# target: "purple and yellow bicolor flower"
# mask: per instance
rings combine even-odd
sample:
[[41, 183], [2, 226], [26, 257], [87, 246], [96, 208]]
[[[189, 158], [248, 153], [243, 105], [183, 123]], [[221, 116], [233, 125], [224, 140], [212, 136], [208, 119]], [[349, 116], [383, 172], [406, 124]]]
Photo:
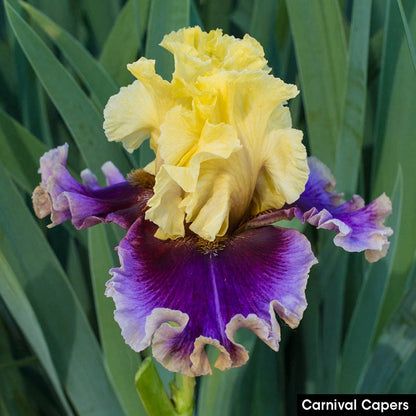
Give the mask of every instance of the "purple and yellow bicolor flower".
[[160, 44], [174, 55], [175, 71], [170, 83], [155, 73], [154, 61], [142, 58], [127, 67], [137, 79], [110, 99], [104, 111], [104, 128], [109, 141], [119, 141], [132, 153], [148, 137], [156, 158], [143, 169], [133, 171], [125, 178], [110, 161], [102, 165], [108, 186], [100, 187], [95, 176], [88, 169], [81, 173], [82, 185], [72, 177], [66, 167], [68, 145], [61, 146], [46, 153], [40, 160], [41, 185], [34, 190], [33, 201], [36, 214], [40, 217], [51, 216], [51, 227], [70, 219], [77, 230], [102, 222], [113, 222], [127, 231], [117, 248], [121, 266], [111, 270], [106, 292], [116, 302], [115, 318], [121, 328], [124, 339], [136, 352], [151, 346], [155, 358], [169, 370], [191, 376], [210, 374], [211, 368], [204, 347], [209, 343], [221, 351], [214, 365], [223, 370], [242, 365], [248, 360], [248, 353], [234, 338], [236, 330], [242, 327], [248, 328], [274, 350], [279, 350], [280, 330], [275, 313], [292, 329], [298, 326], [307, 305], [305, 290], [310, 269], [317, 261], [305, 236], [296, 230], [270, 225], [282, 219], [289, 220], [295, 217], [316, 227], [337, 231], [334, 244], [352, 252], [365, 251], [367, 261], [376, 261], [385, 255], [389, 244], [387, 238], [393, 231], [382, 223], [391, 212], [391, 202], [384, 194], [368, 205], [357, 195], [347, 203], [335, 191], [335, 182], [328, 168], [315, 158], [307, 158], [301, 131], [292, 128], [291, 117], [286, 102], [298, 94], [297, 88], [271, 75], [261, 45], [247, 34], [242, 40], [224, 34], [219, 30], [206, 33], [195, 27], [172, 32]]

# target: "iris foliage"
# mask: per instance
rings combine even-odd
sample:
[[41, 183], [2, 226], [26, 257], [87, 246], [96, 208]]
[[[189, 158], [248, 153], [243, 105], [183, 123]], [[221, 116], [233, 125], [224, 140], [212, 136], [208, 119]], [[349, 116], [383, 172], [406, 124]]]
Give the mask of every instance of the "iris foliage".
[[[167, 79], [174, 70], [170, 54], [158, 46], [164, 34], [182, 27], [198, 25], [207, 30], [217, 28], [241, 38], [247, 32], [262, 44], [274, 75], [297, 85], [302, 93], [290, 103], [294, 127], [304, 131], [308, 151], [331, 168], [347, 198], [358, 192], [368, 202], [384, 192], [392, 199], [393, 213], [386, 223], [394, 229], [388, 256], [370, 266], [361, 254], [349, 254], [332, 245], [332, 236], [304, 227], [320, 263], [312, 268], [306, 292], [309, 305], [299, 328], [293, 331], [282, 325], [283, 335], [279, 353], [275, 353], [244, 329], [238, 335], [252, 356], [245, 366], [197, 379], [195, 412], [198, 416], [295, 414], [296, 393], [416, 393], [416, 214], [415, 113], [413, 102], [416, 92], [416, 4], [411, 0], [331, 0], [127, 0], [32, 0], [27, 3], [5, 0], [0, 13], [0, 337], [0, 413], [10, 415], [146, 415], [134, 386], [134, 376], [145, 355], [136, 354], [125, 344], [113, 319], [114, 303], [103, 295], [109, 269], [119, 263], [113, 250], [122, 235], [117, 228], [99, 226], [75, 233], [70, 225], [47, 230], [46, 222], [34, 218], [29, 195], [40, 180], [37, 172], [40, 156], [48, 149], [67, 142], [71, 147], [69, 166], [74, 173], [86, 167], [98, 174], [104, 161], [112, 160], [124, 174], [152, 160], [151, 150], [144, 146], [128, 155], [119, 144], [107, 142], [103, 130], [103, 109], [109, 97], [133, 80], [125, 65], [141, 56], [156, 59], [156, 71]], [[148, 367], [137, 384], [148, 390], [153, 367]], [[157, 364], [163, 382], [167, 384], [173, 376]], [[286, 226], [305, 227], [297, 223]]]

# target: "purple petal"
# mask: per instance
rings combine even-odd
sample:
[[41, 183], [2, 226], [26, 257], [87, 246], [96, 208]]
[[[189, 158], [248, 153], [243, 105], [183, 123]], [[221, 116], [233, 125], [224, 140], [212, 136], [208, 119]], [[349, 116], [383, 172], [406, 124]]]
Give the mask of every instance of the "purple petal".
[[106, 162], [102, 169], [109, 187], [100, 187], [95, 176], [88, 170], [84, 170], [81, 174], [84, 184], [80, 183], [73, 178], [66, 167], [68, 151], [68, 145], [66, 144], [50, 151], [41, 156], [40, 163], [41, 183], [34, 191], [32, 199], [36, 215], [40, 218], [50, 215], [52, 223], [48, 227], [52, 227], [69, 219], [77, 229], [83, 229], [102, 222], [113, 222], [126, 229], [139, 217], [145, 208], [146, 202], [152, 196], [152, 191], [131, 185], [111, 162]]
[[107, 284], [106, 295], [113, 297], [116, 305], [115, 318], [119, 324], [126, 342], [137, 352], [149, 346], [153, 340], [153, 355], [169, 370], [194, 376], [211, 373], [211, 368], [204, 349], [205, 344], [212, 344], [221, 351], [215, 366], [222, 369], [243, 365], [248, 359], [248, 351], [234, 341], [234, 332], [243, 326], [254, 332], [273, 349], [277, 351], [280, 338], [280, 330], [274, 311], [291, 327], [297, 327], [307, 305], [304, 292], [310, 267], [316, 262], [306, 238], [297, 231], [277, 228], [272, 226], [248, 230], [221, 242], [216, 246], [192, 237], [163, 241], [154, 237], [156, 225], [139, 218], [132, 226], [118, 248], [121, 267], [110, 271], [113, 277]]
[[333, 230], [339, 232], [334, 238], [335, 245], [339, 246], [350, 252], [360, 252], [365, 250], [366, 259], [371, 262], [375, 262], [386, 255], [389, 246], [388, 237], [393, 233], [392, 229], [383, 225], [384, 221], [392, 213], [391, 201], [384, 193], [366, 207], [363, 199], [359, 195], [354, 195], [351, 201], [344, 202], [342, 195], [335, 192], [335, 181], [329, 169], [316, 158], [310, 157], [308, 160], [310, 175], [304, 191], [296, 202], [282, 209], [264, 213], [248, 222], [246, 226], [257, 227], [284, 219], [290, 219], [296, 217], [318, 228]]

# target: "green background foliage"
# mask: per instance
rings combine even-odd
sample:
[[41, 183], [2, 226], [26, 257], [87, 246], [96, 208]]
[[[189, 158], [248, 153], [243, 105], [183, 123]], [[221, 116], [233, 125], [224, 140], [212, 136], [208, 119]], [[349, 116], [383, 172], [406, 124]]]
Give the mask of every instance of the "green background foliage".
[[[113, 249], [123, 234], [115, 227], [98, 227], [76, 233], [69, 224], [47, 230], [47, 222], [34, 218], [29, 196], [39, 180], [38, 159], [46, 150], [66, 142], [70, 144], [69, 166], [73, 173], [87, 167], [99, 174], [101, 164], [110, 159], [125, 173], [150, 161], [153, 155], [147, 144], [130, 156], [117, 144], [107, 142], [102, 129], [102, 111], [109, 97], [133, 80], [125, 65], [143, 55], [157, 60], [156, 70], [168, 80], [174, 66], [170, 55], [158, 46], [165, 32], [196, 24], [207, 30], [219, 28], [240, 38], [247, 32], [261, 42], [274, 75], [298, 85], [302, 94], [290, 103], [294, 127], [303, 129], [308, 152], [321, 159], [336, 175], [339, 191], [362, 194], [368, 202], [385, 192], [393, 201], [393, 213], [387, 223], [395, 229], [388, 256], [374, 265], [366, 263], [362, 254], [348, 254], [333, 246], [331, 234], [305, 228], [320, 263], [312, 269], [307, 289], [308, 306], [299, 329], [291, 330], [282, 323], [282, 343], [277, 354], [247, 332], [237, 334], [252, 356], [246, 366], [197, 379], [195, 414], [199, 416], [225, 415], [294, 415], [297, 393], [416, 393], [416, 162], [416, 113], [413, 100], [416, 95], [416, 3], [412, 0], [81, 0], [31, 0], [27, 3], [5, 0], [0, 11], [0, 415], [32, 415], [133, 416], [146, 414], [135, 389], [134, 375], [148, 352], [136, 354], [124, 342], [112, 317], [114, 304], [103, 295], [109, 268], [119, 263]], [[156, 368], [165, 386], [173, 376], [157, 364]]]

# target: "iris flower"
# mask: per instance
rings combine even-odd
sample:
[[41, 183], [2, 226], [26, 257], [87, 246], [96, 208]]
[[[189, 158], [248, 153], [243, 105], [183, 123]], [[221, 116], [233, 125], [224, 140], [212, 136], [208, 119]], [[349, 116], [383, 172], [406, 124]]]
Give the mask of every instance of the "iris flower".
[[208, 343], [221, 351], [214, 366], [222, 370], [242, 365], [248, 360], [248, 352], [234, 340], [236, 329], [247, 327], [275, 351], [279, 349], [280, 329], [275, 313], [292, 329], [298, 326], [306, 307], [305, 289], [310, 269], [317, 261], [305, 236], [296, 230], [270, 225], [280, 220], [297, 218], [316, 227], [336, 231], [334, 243], [348, 251], [357, 252], [364, 251], [368, 262], [376, 261], [385, 255], [389, 244], [387, 238], [393, 231], [382, 223], [391, 212], [391, 201], [383, 194], [367, 206], [358, 195], [346, 203], [335, 190], [335, 182], [328, 168], [316, 158], [307, 158], [301, 131], [294, 129], [286, 102], [298, 94], [297, 88], [271, 75], [261, 45], [247, 34], [242, 40], [224, 34], [219, 29], [208, 33], [195, 26], [165, 35], [161, 45], [174, 55], [175, 69], [170, 83], [155, 73], [155, 61], [142, 58], [127, 67], [137, 80], [109, 99], [104, 112], [104, 129], [109, 141], [119, 141], [132, 153], [148, 137], [156, 158], [143, 169], [133, 171], [125, 178], [110, 161], [102, 166], [108, 185], [101, 188], [92, 172], [86, 170], [81, 173], [82, 185], [72, 177], [66, 167], [68, 145], [63, 145], [46, 153], [40, 160], [41, 184], [34, 190], [33, 201], [36, 214], [41, 218], [50, 215], [53, 227], [69, 219], [78, 230], [103, 222], [113, 222], [127, 231], [117, 248], [121, 266], [111, 270], [106, 292], [116, 302], [115, 318], [121, 328], [124, 339], [135, 351], [141, 351], [152, 344], [153, 356], [169, 370], [191, 376], [208, 374], [212, 371], [204, 348]]

